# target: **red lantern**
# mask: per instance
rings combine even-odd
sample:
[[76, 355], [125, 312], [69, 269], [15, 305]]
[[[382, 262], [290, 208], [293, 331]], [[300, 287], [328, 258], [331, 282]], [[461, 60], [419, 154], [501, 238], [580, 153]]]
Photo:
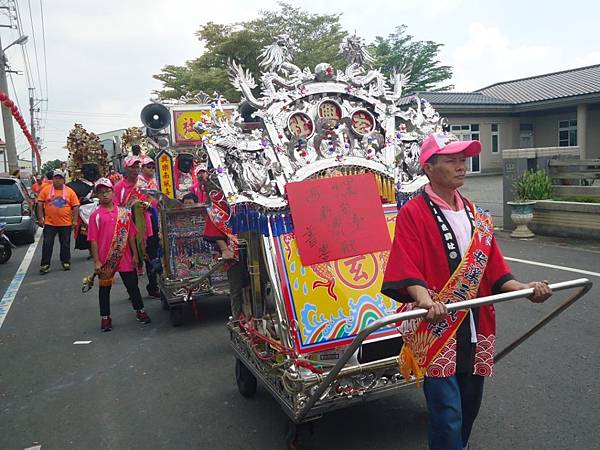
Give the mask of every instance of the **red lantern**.
[[5, 92], [1, 92], [0, 90], [0, 102], [4, 102], [7, 98], [8, 100], [8, 96]]
[[3, 101], [4, 105], [8, 108], [10, 109], [15, 104], [9, 99], [7, 99]]
[[18, 109], [17, 105], [13, 104], [10, 108], [14, 116], [17, 112], [18, 114]]

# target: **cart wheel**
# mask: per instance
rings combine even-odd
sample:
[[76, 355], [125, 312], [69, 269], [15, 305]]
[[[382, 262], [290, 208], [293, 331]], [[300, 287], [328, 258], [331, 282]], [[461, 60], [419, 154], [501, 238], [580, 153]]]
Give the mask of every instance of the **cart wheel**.
[[257, 380], [253, 373], [238, 359], [236, 358], [235, 372], [238, 389], [242, 396], [249, 398], [254, 396], [256, 392], [257, 388]]
[[171, 322], [174, 327], [177, 327], [183, 324], [183, 306], [181, 305], [177, 305], [179, 306], [175, 306], [170, 309], [170, 316]]
[[314, 424], [313, 422], [297, 424], [291, 421], [290, 421], [288, 425], [288, 430], [286, 436], [286, 445], [289, 450], [299, 450], [306, 447], [305, 446], [309, 440], [310, 441], [314, 433]]
[[167, 299], [165, 295], [161, 290], [160, 293], [160, 298], [162, 309], [166, 311], [170, 310], [170, 307]]

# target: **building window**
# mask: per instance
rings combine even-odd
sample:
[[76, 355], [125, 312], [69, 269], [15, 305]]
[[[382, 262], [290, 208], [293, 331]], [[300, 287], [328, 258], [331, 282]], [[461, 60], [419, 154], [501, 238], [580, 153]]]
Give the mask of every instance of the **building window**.
[[534, 148], [534, 133], [533, 124], [529, 123], [520, 123], [520, 135], [519, 148]]
[[577, 146], [577, 120], [564, 120], [559, 122], [559, 134], [558, 138], [559, 142], [559, 146]]
[[[479, 124], [471, 124], [469, 125], [451, 125], [451, 131], [458, 139], [462, 141], [469, 140], [480, 140], [480, 135]], [[480, 172], [480, 156], [478, 155], [467, 159], [468, 163], [467, 171], [471, 172]]]
[[498, 153], [499, 151], [499, 132], [498, 125], [497, 123], [495, 124], [491, 124], [491, 152], [494, 153]]

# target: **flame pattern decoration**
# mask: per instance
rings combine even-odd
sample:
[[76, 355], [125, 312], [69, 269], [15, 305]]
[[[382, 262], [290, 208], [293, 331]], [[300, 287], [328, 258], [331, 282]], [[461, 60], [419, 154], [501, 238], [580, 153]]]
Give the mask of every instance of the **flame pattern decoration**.
[[[361, 295], [357, 300], [349, 299], [350, 311], [350, 315], [345, 315], [341, 307], [337, 310], [337, 314], [327, 317], [323, 314], [319, 315], [316, 314], [317, 306], [310, 303], [305, 304], [301, 312], [302, 332], [303, 346], [319, 343], [323, 341], [333, 341], [355, 335], [375, 320], [387, 315], [395, 313], [395, 308], [387, 308], [382, 295], [377, 294], [375, 298], [368, 295]], [[378, 333], [388, 331], [394, 327], [381, 328]]]

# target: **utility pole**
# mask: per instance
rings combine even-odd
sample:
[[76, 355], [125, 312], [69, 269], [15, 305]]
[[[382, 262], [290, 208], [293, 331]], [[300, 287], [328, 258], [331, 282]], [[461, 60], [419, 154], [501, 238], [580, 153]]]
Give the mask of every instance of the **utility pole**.
[[[5, 137], [7, 156], [9, 168], [9, 173], [12, 173], [18, 169], [18, 161], [17, 157], [14, 132], [12, 111], [3, 104], [1, 106], [3, 126]], [[0, 90], [8, 94], [8, 88], [6, 74], [6, 58], [0, 38]]]
[[[34, 105], [34, 88], [29, 88], [29, 94], [30, 116], [30, 125], [32, 138], [33, 142], [37, 145], [36, 132], [36, 127], [34, 117], [35, 110]], [[31, 152], [32, 170], [32, 174], [36, 174], [36, 161], [34, 149], [32, 145]]]

